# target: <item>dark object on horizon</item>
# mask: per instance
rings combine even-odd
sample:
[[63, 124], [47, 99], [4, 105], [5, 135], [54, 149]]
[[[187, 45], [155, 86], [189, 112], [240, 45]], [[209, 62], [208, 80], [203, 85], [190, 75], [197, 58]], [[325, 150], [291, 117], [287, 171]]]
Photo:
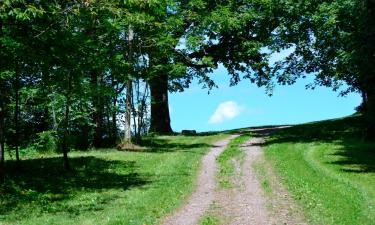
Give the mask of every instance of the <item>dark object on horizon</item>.
[[197, 134], [196, 130], [182, 130], [181, 134], [182, 133], [184, 135], [196, 135]]

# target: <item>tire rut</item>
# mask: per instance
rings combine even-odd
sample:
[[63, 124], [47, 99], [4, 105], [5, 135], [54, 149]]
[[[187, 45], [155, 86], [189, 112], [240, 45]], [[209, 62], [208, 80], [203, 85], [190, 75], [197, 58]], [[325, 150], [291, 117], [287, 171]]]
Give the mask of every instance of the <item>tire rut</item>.
[[210, 207], [214, 200], [215, 196], [215, 191], [217, 187], [216, 177], [217, 169], [216, 158], [223, 152], [230, 141], [234, 138], [240, 135], [232, 135], [225, 139], [215, 143], [213, 148], [203, 157], [201, 169], [199, 174], [196, 188], [195, 192], [191, 195], [186, 204], [169, 216], [161, 223], [167, 225], [194, 225], [198, 224], [199, 220], [205, 213]]
[[[256, 133], [255, 137], [251, 138], [244, 144], [240, 146], [246, 154], [244, 163], [234, 162], [236, 169], [235, 175], [232, 179], [235, 187], [227, 189], [219, 189], [216, 178], [217, 168], [216, 158], [224, 151], [230, 140], [240, 135], [233, 135], [216, 143], [209, 153], [203, 157], [201, 170], [198, 177], [197, 186], [195, 192], [191, 195], [186, 204], [172, 214], [166, 217], [162, 224], [167, 225], [197, 225], [199, 221], [209, 210], [212, 205], [217, 206], [213, 213], [222, 220], [222, 224], [239, 225], [252, 225], [287, 224], [307, 224], [298, 211], [297, 207], [289, 196], [286, 190], [280, 183], [267, 162], [264, 160], [262, 146], [264, 142], [264, 137], [276, 130], [285, 127], [275, 127], [267, 129], [252, 129], [247, 131]], [[256, 162], [262, 162], [266, 167], [271, 180], [272, 186], [275, 192], [272, 196], [266, 196], [256, 173], [253, 167]]]

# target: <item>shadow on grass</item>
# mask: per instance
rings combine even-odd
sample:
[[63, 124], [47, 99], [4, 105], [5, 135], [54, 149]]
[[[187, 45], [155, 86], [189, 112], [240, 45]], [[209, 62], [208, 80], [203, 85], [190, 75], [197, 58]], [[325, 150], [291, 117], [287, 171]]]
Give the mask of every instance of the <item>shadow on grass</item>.
[[214, 146], [206, 143], [191, 143], [193, 144], [175, 143], [169, 141], [169, 140], [158, 138], [150, 138], [142, 140], [142, 141], [140, 145], [143, 147], [147, 147], [141, 151], [144, 152], [156, 153], [173, 152], [183, 152], [192, 151], [197, 148], [203, 148], [212, 147]]
[[332, 155], [337, 156], [341, 159], [330, 163], [339, 165], [343, 168], [340, 169], [345, 172], [360, 173], [375, 173], [375, 143], [357, 142], [351, 141], [347, 141], [341, 143], [343, 147], [337, 152]]
[[[313, 142], [326, 143], [336, 143], [342, 147], [335, 155], [338, 156], [339, 160], [329, 163], [340, 165], [345, 172], [368, 173], [375, 173], [375, 143], [373, 142], [363, 141], [365, 123], [362, 116], [358, 116], [353, 116], [342, 119], [325, 121], [306, 124], [280, 130], [273, 134], [262, 146], [265, 146], [273, 144], [288, 143], [309, 143]], [[257, 132], [257, 136], [262, 136], [265, 134]]]
[[188, 137], [195, 136], [211, 136], [216, 135], [218, 134], [228, 132], [226, 131], [210, 131], [208, 132], [200, 132], [193, 134], [183, 134], [179, 133], [176, 135], [185, 136], [190, 136]]
[[356, 139], [360, 140], [363, 135], [363, 130], [364, 124], [361, 116], [353, 116], [344, 119], [321, 121], [323, 122], [317, 122], [294, 126], [293, 127], [281, 130], [274, 134], [272, 139], [268, 140], [266, 144], [270, 144], [290, 142], [299, 142], [304, 143], [316, 141], [325, 142], [332, 142], [343, 141], [349, 139]]
[[135, 171], [135, 162], [113, 161], [108, 161], [90, 156], [69, 159], [74, 170], [70, 172], [65, 172], [62, 168], [62, 159], [59, 157], [23, 160], [20, 172], [13, 161], [7, 162], [6, 166], [7, 170], [7, 182], [0, 190], [1, 194], [0, 199], [0, 210], [3, 215], [24, 205], [33, 204], [36, 208], [53, 202], [66, 200], [74, 197], [75, 193], [80, 192], [99, 192], [111, 189], [119, 189], [126, 190], [131, 188], [148, 184], [150, 182], [145, 178], [139, 176]]

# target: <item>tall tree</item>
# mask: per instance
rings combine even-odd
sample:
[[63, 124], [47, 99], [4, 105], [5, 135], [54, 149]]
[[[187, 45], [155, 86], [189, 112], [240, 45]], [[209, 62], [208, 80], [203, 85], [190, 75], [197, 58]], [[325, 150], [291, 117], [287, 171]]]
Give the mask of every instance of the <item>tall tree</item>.
[[[0, 87], [1, 85], [0, 92], [0, 185], [4, 182], [5, 174], [4, 158], [4, 154], [5, 150], [4, 149], [5, 145], [4, 134], [4, 109], [5, 95], [3, 92], [3, 86], [4, 80], [3, 76], [6, 69], [4, 65], [5, 65], [5, 60], [3, 60], [6, 56], [3, 51], [0, 51], [0, 59], [1, 57], [0, 66]], [[2, 9], [0, 12], [0, 38], [3, 37], [3, 18], [5, 17], [4, 12]], [[4, 41], [0, 40], [0, 49], [4, 48], [3, 42]]]
[[[133, 88], [132, 77], [135, 75], [130, 73], [126, 82], [126, 102], [124, 132], [124, 141], [130, 144], [132, 135], [131, 134], [132, 126], [131, 128], [131, 123], [133, 107], [132, 101], [133, 93]], [[133, 49], [134, 33], [132, 25], [129, 25], [128, 30], [128, 35], [127, 39], [128, 41], [128, 51], [127, 58], [130, 65], [133, 65]], [[130, 70], [130, 72], [132, 71], [134, 70]]]
[[[12, 90], [14, 90], [16, 99], [19, 100], [19, 89], [18, 84], [20, 74], [25, 64], [24, 59], [27, 59], [25, 52], [28, 52], [28, 43], [31, 41], [27, 34], [28, 29], [24, 29], [28, 24], [26, 21], [30, 20], [40, 14], [39, 10], [31, 5], [23, 7], [24, 6], [22, 1], [2, 1], [0, 4], [0, 83], [1, 88], [0, 93], [0, 147], [0, 166], [1, 168], [0, 177], [4, 178], [4, 150], [6, 139], [6, 134], [9, 133], [10, 127], [9, 125], [13, 123], [19, 123], [15, 115], [14, 120], [10, 118], [12, 114], [10, 110], [11, 106], [10, 101], [13, 95]], [[17, 160], [19, 160], [18, 149], [19, 144], [17, 135], [12, 134], [16, 137], [16, 154]], [[19, 114], [18, 109], [13, 112], [14, 115]], [[18, 124], [15, 127], [17, 132], [19, 129]], [[5, 119], [7, 121], [7, 125], [5, 128]]]
[[[1, 185], [4, 181], [5, 174], [4, 157], [5, 150], [4, 149], [5, 145], [4, 134], [4, 97], [2, 91], [2, 89], [0, 89], [0, 183]], [[2, 87], [2, 81], [0, 84]], [[1, 79], [0, 80], [1, 81]]]
[[150, 130], [157, 133], [171, 133], [170, 119], [168, 101], [168, 90], [184, 90], [195, 76], [208, 86], [215, 86], [207, 74], [217, 67], [222, 63], [228, 70], [232, 77], [232, 84], [236, 83], [242, 78], [241, 74], [245, 73], [244, 77], [263, 86], [270, 79], [267, 55], [262, 49], [267, 46], [273, 31], [277, 26], [277, 20], [272, 14], [272, 4], [268, 1], [258, 1], [248, 0], [239, 2], [234, 0], [221, 2], [200, 0], [180, 1], [150, 1], [141, 3], [138, 10], [145, 11], [149, 14], [147, 30], [139, 30], [145, 44], [144, 50], [148, 53], [149, 61], [149, 73], [148, 77], [151, 91], [151, 125]]
[[15, 144], [16, 160], [19, 166], [20, 161], [19, 152], [19, 142], [20, 128], [19, 124], [20, 114], [20, 75], [18, 69], [16, 69], [15, 72], [14, 84], [15, 98], [15, 107], [14, 114], [15, 134]]
[[284, 1], [279, 5], [279, 10], [283, 11], [282, 23], [276, 31], [279, 47], [294, 47], [294, 52], [283, 61], [279, 62], [276, 68], [279, 74], [278, 79], [283, 83], [292, 83], [298, 78], [309, 72], [315, 74], [315, 85], [323, 85], [331, 87], [335, 90], [339, 89], [344, 82], [348, 85], [348, 89], [341, 92], [344, 95], [350, 92], [360, 92], [364, 100], [364, 106], [367, 106], [366, 115], [369, 126], [368, 131], [368, 136], [374, 136], [375, 121], [373, 107], [375, 76], [375, 31], [374, 0], [320, 1], [311, 0], [302, 2]]

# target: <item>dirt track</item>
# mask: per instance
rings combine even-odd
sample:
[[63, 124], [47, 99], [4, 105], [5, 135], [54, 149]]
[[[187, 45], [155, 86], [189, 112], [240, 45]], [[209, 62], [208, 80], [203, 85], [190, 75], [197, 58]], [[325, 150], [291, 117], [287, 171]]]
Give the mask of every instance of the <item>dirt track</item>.
[[229, 141], [239, 135], [234, 135], [217, 143], [203, 159], [201, 172], [200, 172], [197, 184], [197, 188], [184, 206], [168, 217], [164, 220], [163, 224], [168, 225], [196, 225], [214, 203], [216, 208], [213, 213], [221, 219], [223, 224], [240, 225], [247, 225], [254, 224], [258, 225], [279, 224], [306, 224], [298, 212], [298, 208], [291, 199], [274, 174], [269, 166], [266, 166], [268, 171], [268, 179], [274, 192], [272, 196], [265, 196], [265, 195], [257, 176], [254, 171], [253, 166], [256, 161], [268, 165], [264, 160], [261, 146], [265, 137], [271, 132], [280, 128], [250, 130], [257, 136], [252, 138], [243, 145], [241, 149], [247, 153], [243, 164], [237, 163], [236, 173], [233, 179], [235, 187], [228, 189], [219, 189], [217, 185], [215, 177], [217, 171], [216, 158], [225, 148]]
[[203, 157], [201, 170], [198, 178], [196, 191], [192, 195], [184, 206], [178, 210], [173, 214], [169, 216], [164, 220], [163, 224], [168, 225], [193, 225], [198, 224], [199, 220], [214, 201], [217, 186], [215, 177], [217, 169], [216, 161], [216, 157], [220, 155], [227, 145], [230, 140], [238, 136], [239, 135], [233, 135], [229, 137], [216, 143], [215, 143], [213, 147], [208, 154]]

